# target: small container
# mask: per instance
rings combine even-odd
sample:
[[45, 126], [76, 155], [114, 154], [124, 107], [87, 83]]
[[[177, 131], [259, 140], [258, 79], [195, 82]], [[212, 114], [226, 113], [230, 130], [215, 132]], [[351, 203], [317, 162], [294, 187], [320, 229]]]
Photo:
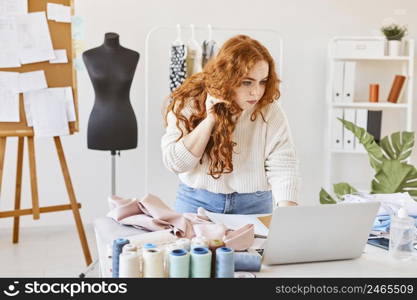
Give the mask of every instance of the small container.
[[389, 253], [393, 258], [401, 260], [406, 260], [410, 259], [413, 255], [415, 251], [413, 245], [416, 233], [415, 221], [413, 218], [409, 217], [405, 209], [400, 208], [397, 216], [392, 216], [390, 228], [390, 232]]
[[379, 101], [379, 84], [370, 84], [369, 87], [369, 102], [373, 102], [375, 103]]

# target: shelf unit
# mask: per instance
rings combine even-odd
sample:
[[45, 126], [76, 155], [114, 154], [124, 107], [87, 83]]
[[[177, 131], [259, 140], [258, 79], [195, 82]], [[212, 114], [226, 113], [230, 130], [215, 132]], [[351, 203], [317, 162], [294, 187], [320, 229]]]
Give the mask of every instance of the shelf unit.
[[[412, 131], [413, 117], [412, 113], [413, 107], [413, 86], [414, 64], [414, 39], [404, 39], [403, 42], [405, 55], [401, 56], [375, 56], [369, 57], [335, 56], [336, 41], [341, 40], [381, 40], [381, 37], [336, 37], [330, 40], [328, 47], [327, 82], [326, 86], [327, 130], [325, 137], [325, 186], [328, 191], [332, 191], [332, 184], [336, 183], [332, 179], [334, 165], [341, 156], [356, 154], [367, 154], [366, 150], [354, 150], [334, 149], [332, 145], [332, 129], [335, 123], [339, 121], [334, 118], [334, 110], [337, 108], [352, 108], [374, 110], [387, 110], [404, 111], [406, 116], [402, 130]], [[403, 88], [404, 101], [397, 103], [384, 102], [372, 103], [362, 99], [356, 99], [352, 102], [333, 102], [334, 73], [335, 63], [339, 61], [354, 61], [360, 64], [361, 62], [372, 61], [378, 64], [383, 64], [390, 61], [401, 66], [401, 70], [402, 75], [406, 76], [406, 83]]]

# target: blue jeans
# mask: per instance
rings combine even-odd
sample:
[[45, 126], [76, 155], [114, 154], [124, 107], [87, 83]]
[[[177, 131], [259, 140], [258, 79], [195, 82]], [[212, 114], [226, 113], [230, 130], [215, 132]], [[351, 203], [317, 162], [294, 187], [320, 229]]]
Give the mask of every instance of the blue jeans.
[[259, 191], [252, 193], [239, 193], [235, 192], [230, 194], [213, 193], [203, 189], [198, 189], [190, 187], [181, 182], [177, 191], [177, 196], [175, 206], [175, 211], [182, 213], [188, 212], [197, 213], [198, 207], [202, 207], [207, 210], [215, 213], [236, 214], [263, 214], [272, 213], [272, 191]]

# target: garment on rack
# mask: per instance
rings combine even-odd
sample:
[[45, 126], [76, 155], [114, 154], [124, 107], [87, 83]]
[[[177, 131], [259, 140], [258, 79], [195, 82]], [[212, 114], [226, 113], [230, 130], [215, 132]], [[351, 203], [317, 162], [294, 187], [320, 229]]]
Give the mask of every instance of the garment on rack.
[[187, 67], [187, 62], [186, 60], [187, 56], [186, 49], [186, 45], [182, 44], [180, 45], [172, 45], [170, 53], [170, 68], [169, 72], [170, 82], [170, 88], [171, 92], [173, 91], [183, 83], [186, 77]]
[[187, 72], [186, 76], [189, 77], [193, 75], [202, 71], [202, 50], [200, 45], [196, 43], [192, 42], [189, 42], [187, 46], [187, 56], [186, 60], [187, 64]]
[[154, 195], [149, 194], [139, 200], [137, 199], [126, 199], [116, 196], [112, 196], [109, 200], [110, 211], [107, 216], [124, 225], [130, 225], [142, 229], [153, 231], [171, 229], [177, 237], [193, 238], [197, 235], [203, 235], [207, 232], [210, 238], [216, 237], [224, 240], [227, 247], [228, 245], [236, 250], [244, 250], [250, 247], [254, 241], [254, 231], [253, 224], [246, 225], [236, 231], [227, 229], [223, 224], [216, 224], [210, 221], [208, 217], [203, 214], [187, 213], [181, 214], [174, 211], [164, 203], [161, 199]]
[[204, 40], [202, 46], [202, 68], [204, 68], [208, 61], [212, 59], [217, 54], [218, 48], [215, 41], [213, 40]]

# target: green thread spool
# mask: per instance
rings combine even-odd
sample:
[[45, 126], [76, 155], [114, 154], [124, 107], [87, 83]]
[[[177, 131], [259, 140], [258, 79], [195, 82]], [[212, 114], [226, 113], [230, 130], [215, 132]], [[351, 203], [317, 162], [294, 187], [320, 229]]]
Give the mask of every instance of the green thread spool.
[[226, 247], [221, 247], [216, 250], [216, 263], [215, 270], [216, 278], [233, 278], [234, 276], [234, 269], [235, 271], [234, 262], [234, 250], [230, 248]]
[[210, 250], [206, 248], [201, 247], [197, 247], [192, 250], [191, 255], [191, 277], [194, 278], [210, 278], [211, 272], [211, 258], [212, 254]]
[[174, 249], [176, 250], [172, 250], [169, 254], [169, 277], [172, 278], [189, 278], [190, 262], [190, 256], [188, 252], [184, 249]]

